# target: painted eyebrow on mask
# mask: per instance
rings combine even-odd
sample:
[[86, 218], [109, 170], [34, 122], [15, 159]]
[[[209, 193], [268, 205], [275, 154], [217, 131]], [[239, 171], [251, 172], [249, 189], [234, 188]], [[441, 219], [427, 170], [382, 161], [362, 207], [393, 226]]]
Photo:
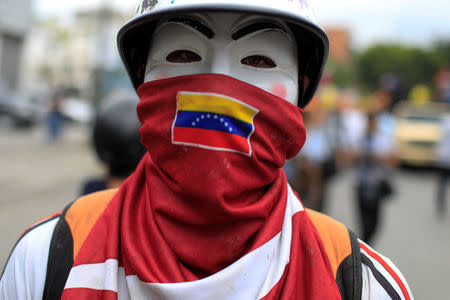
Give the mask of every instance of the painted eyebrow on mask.
[[240, 29], [232, 35], [232, 40], [237, 40], [241, 38], [254, 32], [259, 31], [265, 29], [275, 29], [280, 30], [287, 34], [288, 34], [285, 29], [281, 26], [275, 23], [267, 22], [260, 22], [252, 24], [251, 24]]
[[205, 25], [191, 18], [181, 16], [183, 17], [175, 17], [168, 19], [168, 22], [181, 23], [185, 25], [187, 25], [191, 27], [202, 34], [209, 39], [212, 39], [215, 35], [213, 31]]

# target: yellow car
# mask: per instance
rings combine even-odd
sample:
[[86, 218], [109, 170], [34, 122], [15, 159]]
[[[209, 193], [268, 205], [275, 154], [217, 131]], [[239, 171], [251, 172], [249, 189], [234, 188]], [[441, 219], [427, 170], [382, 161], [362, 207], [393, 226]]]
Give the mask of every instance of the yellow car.
[[406, 165], [419, 166], [433, 166], [436, 160], [436, 146], [440, 139], [442, 134], [442, 118], [449, 108], [445, 103], [439, 103], [415, 104], [408, 102], [402, 102], [396, 108], [394, 112], [396, 119], [396, 130], [395, 134], [397, 143], [397, 152], [399, 160]]

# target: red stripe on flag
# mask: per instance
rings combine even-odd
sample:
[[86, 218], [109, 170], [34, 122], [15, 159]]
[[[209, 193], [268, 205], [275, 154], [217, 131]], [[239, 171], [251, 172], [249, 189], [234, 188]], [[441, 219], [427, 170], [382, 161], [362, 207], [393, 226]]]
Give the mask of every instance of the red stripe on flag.
[[242, 137], [237, 135], [214, 130], [194, 128], [178, 127], [173, 127], [173, 142], [192, 144], [197, 145], [202, 145], [208, 147], [226, 149], [241, 152], [246, 154], [250, 154], [250, 148], [249, 144], [248, 139]]
[[86, 288], [71, 288], [69, 289], [65, 289], [61, 298], [62, 300], [69, 299], [75, 299], [104, 300], [117, 300], [118, 296], [116, 292], [109, 290], [98, 290]]
[[411, 300], [411, 298], [406, 287], [403, 282], [394, 270], [376, 253], [370, 249], [364, 244], [363, 243], [359, 243], [360, 247], [383, 266], [386, 270], [394, 279], [399, 286], [406, 300]]

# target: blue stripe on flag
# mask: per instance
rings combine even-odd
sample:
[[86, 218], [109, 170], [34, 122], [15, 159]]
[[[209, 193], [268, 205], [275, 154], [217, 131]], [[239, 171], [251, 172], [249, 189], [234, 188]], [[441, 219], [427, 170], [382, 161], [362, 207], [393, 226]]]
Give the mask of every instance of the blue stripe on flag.
[[228, 116], [219, 114], [203, 112], [189, 111], [178, 111], [176, 120], [175, 125], [177, 127], [184, 127], [214, 130], [235, 134], [243, 137], [248, 138], [250, 134], [253, 130], [253, 125]]

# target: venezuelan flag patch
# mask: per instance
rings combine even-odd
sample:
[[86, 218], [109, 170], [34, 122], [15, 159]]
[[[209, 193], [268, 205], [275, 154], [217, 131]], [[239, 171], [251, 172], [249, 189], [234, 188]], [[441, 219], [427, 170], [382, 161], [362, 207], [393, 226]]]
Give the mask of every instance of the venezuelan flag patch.
[[260, 111], [238, 100], [224, 95], [208, 93], [179, 92], [177, 96], [177, 113], [172, 128], [172, 143], [194, 146], [214, 150], [236, 152], [251, 156], [252, 152], [250, 142], [250, 138], [254, 130], [254, 118]]

